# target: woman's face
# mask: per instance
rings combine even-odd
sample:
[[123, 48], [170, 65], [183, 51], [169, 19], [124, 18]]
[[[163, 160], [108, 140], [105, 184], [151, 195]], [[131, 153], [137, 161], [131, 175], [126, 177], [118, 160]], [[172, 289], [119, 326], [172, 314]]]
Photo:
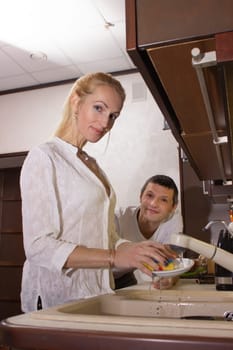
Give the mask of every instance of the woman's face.
[[78, 146], [82, 146], [86, 141], [92, 142], [94, 143], [100, 140], [112, 127], [116, 119], [119, 115], [122, 107], [122, 101], [120, 96], [115, 89], [109, 86], [105, 85], [98, 85], [92, 94], [86, 96], [80, 102], [80, 97], [76, 94], [72, 96], [71, 101], [73, 112], [76, 113], [75, 126], [75, 135]]

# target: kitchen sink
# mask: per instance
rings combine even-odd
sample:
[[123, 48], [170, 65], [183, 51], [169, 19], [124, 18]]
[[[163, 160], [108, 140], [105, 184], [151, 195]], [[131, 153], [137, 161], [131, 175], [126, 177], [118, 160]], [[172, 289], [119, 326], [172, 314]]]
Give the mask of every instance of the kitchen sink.
[[176, 289], [164, 290], [151, 289], [147, 286], [137, 286], [116, 291], [116, 293], [108, 294], [103, 295], [68, 303], [55, 307], [42, 310], [32, 313], [32, 317], [43, 319], [70, 321], [77, 321], [88, 322], [93, 321], [102, 323], [107, 322], [117, 322], [123, 319], [133, 319], [140, 318], [155, 319], [159, 318], [182, 319], [215, 320], [232, 320], [233, 304], [233, 292], [227, 291], [216, 291], [214, 286], [198, 286], [195, 281], [190, 284], [180, 280]]
[[141, 317], [166, 318], [186, 318], [214, 320], [223, 320], [233, 312], [233, 293], [229, 292], [203, 291], [191, 291], [167, 290], [163, 291], [153, 290], [123, 290], [113, 294], [108, 294], [73, 303], [57, 308], [58, 313], [73, 315], [99, 315]]
[[[226, 311], [231, 312], [233, 305], [233, 292], [215, 291], [215, 285], [205, 285], [198, 283], [194, 280], [180, 280], [172, 289], [160, 291], [150, 288], [150, 283], [127, 288], [105, 295], [74, 301], [61, 305], [8, 318], [3, 325], [6, 329], [7, 339], [19, 338], [21, 343], [21, 333], [25, 334], [25, 345], [29, 334], [34, 334], [40, 344], [44, 344], [45, 339], [49, 339], [50, 331], [53, 342], [57, 343], [57, 348], [61, 348], [63, 344], [70, 343], [70, 339], [80, 346], [89, 348], [86, 342], [90, 339], [90, 348], [100, 348], [104, 343], [106, 348], [113, 344], [119, 349], [119, 343], [127, 348], [148, 346], [153, 349], [157, 343], [158, 347], [167, 348], [172, 344], [195, 348], [212, 348], [218, 345], [218, 349], [225, 347], [232, 350], [233, 330], [233, 323], [225, 320], [224, 315]], [[194, 341], [198, 346], [192, 345]]]

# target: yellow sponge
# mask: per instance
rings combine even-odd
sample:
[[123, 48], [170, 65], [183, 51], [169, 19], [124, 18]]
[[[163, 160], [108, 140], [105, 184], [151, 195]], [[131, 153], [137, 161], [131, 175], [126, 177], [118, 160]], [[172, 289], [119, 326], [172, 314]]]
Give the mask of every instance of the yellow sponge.
[[172, 270], [176, 269], [175, 268], [174, 262], [170, 262], [168, 265], [164, 266], [162, 266], [162, 269], [165, 271]]
[[161, 271], [165, 271], [174, 270], [176, 267], [175, 260], [171, 259], [168, 259], [168, 261], [166, 265], [161, 265], [161, 263], [159, 267]]

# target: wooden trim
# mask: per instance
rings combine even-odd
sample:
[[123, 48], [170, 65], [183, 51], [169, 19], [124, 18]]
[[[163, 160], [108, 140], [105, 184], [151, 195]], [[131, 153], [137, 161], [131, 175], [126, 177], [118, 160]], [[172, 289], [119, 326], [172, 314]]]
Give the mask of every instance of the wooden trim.
[[16, 153], [0, 154], [0, 169], [8, 168], [12, 168], [21, 167], [28, 153], [29, 152], [18, 152]]
[[135, 0], [127, 0], [125, 1], [126, 21], [126, 46], [127, 50], [136, 49], [137, 45], [137, 38], [136, 27], [137, 29], [136, 20], [136, 5]]
[[[13, 89], [8, 90], [0, 91], [0, 96], [10, 94], [28, 91], [46, 88], [58, 86], [62, 85], [71, 84], [75, 82], [79, 77], [75, 77], [75, 78], [59, 81], [48, 83], [29, 86]], [[137, 72], [137, 70], [133, 69], [129, 69], [127, 70], [118, 71], [109, 73], [113, 76], [125, 75], [130, 74]]]
[[4, 193], [3, 189], [4, 177], [3, 172], [0, 172], [0, 233], [1, 235], [2, 228], [2, 224], [3, 208], [3, 200], [2, 202], [3, 197], [3, 193]]
[[227, 32], [225, 33], [216, 34], [215, 36], [216, 42], [216, 50], [217, 62], [219, 63], [233, 61], [233, 32]]
[[150, 350], [158, 349], [163, 350], [171, 350], [171, 343], [175, 349], [187, 349], [191, 350], [212, 349], [218, 350], [223, 349], [232, 349], [232, 338], [199, 336], [195, 333], [193, 336], [179, 335], [172, 335], [137, 333], [105, 331], [101, 331], [74, 329], [68, 329], [56, 328], [54, 325], [50, 328], [42, 326], [38, 327], [34, 327], [25, 325], [15, 324], [9, 320], [2, 320], [0, 326], [0, 339], [3, 344], [19, 349], [29, 349], [46, 350], [50, 349], [57, 350], [71, 349], [75, 350], [82, 349], [88, 350], [107, 349], [116, 350], [120, 349], [129, 350], [133, 349], [137, 350], [141, 349]]
[[0, 268], [5, 267], [21, 267], [19, 268], [23, 267], [23, 264], [25, 263], [18, 263], [10, 261], [8, 261], [0, 260]]
[[8, 153], [4, 153], [0, 154], [0, 159], [3, 158], [14, 157], [27, 155], [28, 151], [23, 151], [25, 152], [18, 152]]

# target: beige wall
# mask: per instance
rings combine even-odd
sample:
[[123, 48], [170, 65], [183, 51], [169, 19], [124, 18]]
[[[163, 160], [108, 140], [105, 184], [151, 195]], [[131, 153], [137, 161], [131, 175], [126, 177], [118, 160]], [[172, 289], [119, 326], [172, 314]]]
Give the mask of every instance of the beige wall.
[[[140, 75], [136, 73], [117, 77], [125, 88], [127, 95], [126, 103], [120, 116], [111, 132], [109, 142], [106, 137], [97, 144], [89, 144], [86, 148], [90, 154], [96, 157], [109, 177], [116, 191], [118, 200], [116, 205], [121, 206], [138, 204], [138, 200], [140, 189], [146, 178], [155, 174], [162, 173], [172, 176], [179, 188], [178, 144], [169, 130], [163, 131], [164, 119]], [[0, 154], [7, 153], [26, 151], [51, 137], [60, 119], [63, 103], [71, 86], [70, 84], [59, 86], [0, 96]]]

